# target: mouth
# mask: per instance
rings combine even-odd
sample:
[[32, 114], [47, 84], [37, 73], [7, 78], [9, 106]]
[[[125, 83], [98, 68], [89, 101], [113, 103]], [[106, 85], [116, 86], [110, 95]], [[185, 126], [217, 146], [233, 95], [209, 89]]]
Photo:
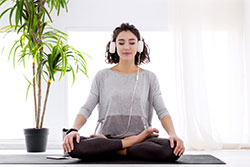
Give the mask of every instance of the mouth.
[[123, 55], [130, 55], [132, 53], [130, 52], [123, 52]]

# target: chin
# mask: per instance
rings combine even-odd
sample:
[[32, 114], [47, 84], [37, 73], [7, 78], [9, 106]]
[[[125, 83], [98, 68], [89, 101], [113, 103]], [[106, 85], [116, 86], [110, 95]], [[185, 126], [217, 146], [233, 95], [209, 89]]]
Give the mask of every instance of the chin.
[[134, 58], [130, 56], [125, 56], [127, 57], [124, 56], [119, 59], [121, 59], [125, 61], [133, 60]]

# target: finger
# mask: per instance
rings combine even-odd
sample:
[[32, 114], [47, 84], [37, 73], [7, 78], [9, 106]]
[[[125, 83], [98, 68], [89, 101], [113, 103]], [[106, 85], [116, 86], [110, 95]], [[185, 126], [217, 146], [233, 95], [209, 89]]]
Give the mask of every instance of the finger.
[[181, 155], [183, 155], [185, 151], [185, 149], [184, 144], [181, 151]]
[[178, 150], [177, 146], [174, 150], [174, 154], [177, 155]]
[[177, 149], [174, 153], [176, 156], [180, 154], [181, 153], [181, 149]]
[[66, 141], [66, 136], [64, 139], [63, 147], [65, 152], [67, 152], [67, 148], [66, 143], [67, 139]]
[[153, 132], [158, 133], [159, 133], [159, 130], [157, 128], [153, 128]]
[[74, 148], [73, 139], [72, 135], [69, 140], [70, 149], [70, 153]]
[[67, 145], [67, 152], [71, 152], [71, 150], [69, 138], [68, 139], [66, 145], [67, 143], [66, 147]]
[[65, 137], [62, 145], [64, 152], [66, 152], [67, 151], [65, 145]]
[[69, 144], [68, 140], [68, 136], [66, 139], [65, 137], [65, 144], [66, 152], [69, 152], [70, 151], [69, 146], [68, 142]]
[[177, 145], [178, 143], [178, 149], [177, 153], [179, 156], [183, 154], [184, 153], [184, 149], [185, 149], [182, 141], [180, 140], [179, 139]]
[[62, 146], [65, 153], [66, 151], [65, 144], [63, 142]]
[[158, 137], [160, 135], [156, 134], [152, 134], [151, 137]]
[[81, 135], [77, 134], [76, 139], [77, 143], [80, 143], [80, 136]]
[[174, 146], [174, 139], [173, 138], [169, 138], [171, 148], [175, 147]]
[[176, 152], [175, 151], [176, 155], [179, 155], [182, 151], [184, 148], [184, 147], [181, 141], [179, 140], [177, 141]]
[[179, 156], [183, 155], [184, 151], [184, 147], [183, 149], [181, 149], [178, 155]]
[[178, 154], [180, 150], [180, 145], [179, 147], [178, 141], [174, 150], [174, 154], [177, 155]]
[[181, 150], [178, 155], [179, 156], [181, 156], [183, 154], [183, 150]]
[[177, 157], [181, 152], [181, 149], [178, 149], [175, 154], [176, 154]]

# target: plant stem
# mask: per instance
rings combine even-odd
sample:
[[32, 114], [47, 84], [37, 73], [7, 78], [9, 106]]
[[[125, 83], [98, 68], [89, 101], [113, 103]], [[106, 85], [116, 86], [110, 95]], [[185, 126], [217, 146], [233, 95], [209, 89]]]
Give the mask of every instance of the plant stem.
[[42, 66], [39, 67], [38, 80], [38, 112], [37, 119], [37, 123], [39, 126], [40, 119], [41, 105], [41, 97], [42, 99], [41, 90], [41, 70]]
[[34, 100], [35, 110], [35, 114], [36, 128], [38, 128], [39, 124], [37, 124], [38, 116], [37, 106], [36, 91], [36, 84], [35, 69], [35, 58], [33, 61], [33, 86]]
[[[39, 120], [38, 113], [37, 102], [36, 95], [37, 97], [36, 92], [36, 72], [35, 67], [36, 67], [35, 63], [35, 59], [33, 58], [32, 68], [33, 74], [33, 90], [34, 102], [35, 112], [35, 116], [36, 128], [40, 127], [39, 126], [38, 121]], [[36, 44], [38, 43], [38, 42], [34, 33], [33, 30], [29, 30], [31, 31], [29, 32], [33, 38]], [[25, 4], [28, 15], [30, 16], [31, 14], [27, 4], [26, 0], [24, 0], [24, 4]]]
[[[41, 106], [41, 101], [42, 97], [41, 92], [41, 82], [42, 66], [43, 68], [42, 63], [40, 63], [40, 67], [37, 69], [39, 69], [38, 76], [38, 91], [39, 89], [38, 94], [38, 116], [37, 123], [39, 126], [40, 122], [40, 118]], [[39, 34], [38, 33], [39, 37], [39, 40], [38, 40], [40, 44], [39, 45], [38, 47], [40, 47], [41, 42], [42, 44], [41, 33], [41, 16], [40, 18], [41, 6], [42, 2], [43, 1], [39, 0], [39, 3], [40, 5], [38, 9], [38, 28], [37, 26], [38, 30]], [[39, 60], [41, 60], [41, 58], [43, 51], [42, 52], [43, 48], [41, 48], [39, 52], [40, 52], [39, 56]]]
[[30, 32], [32, 36], [35, 41], [36, 45], [38, 42], [34, 33], [33, 30], [30, 30]]
[[43, 126], [44, 117], [46, 109], [47, 102], [50, 88], [51, 84], [51, 81], [49, 77], [47, 84], [47, 89], [45, 98], [44, 103], [43, 110], [41, 118], [40, 128], [44, 127]]

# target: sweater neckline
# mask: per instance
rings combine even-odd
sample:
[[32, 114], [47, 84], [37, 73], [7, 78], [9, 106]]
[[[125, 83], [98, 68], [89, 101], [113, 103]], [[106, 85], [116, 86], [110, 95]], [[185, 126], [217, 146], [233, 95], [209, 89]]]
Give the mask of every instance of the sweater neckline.
[[[136, 72], [137, 73], [132, 73], [128, 74], [114, 71], [109, 68], [106, 68], [113, 73], [120, 75], [136, 75], [138, 73]], [[139, 74], [143, 73], [145, 70], [144, 68], [140, 73], [139, 71]]]

